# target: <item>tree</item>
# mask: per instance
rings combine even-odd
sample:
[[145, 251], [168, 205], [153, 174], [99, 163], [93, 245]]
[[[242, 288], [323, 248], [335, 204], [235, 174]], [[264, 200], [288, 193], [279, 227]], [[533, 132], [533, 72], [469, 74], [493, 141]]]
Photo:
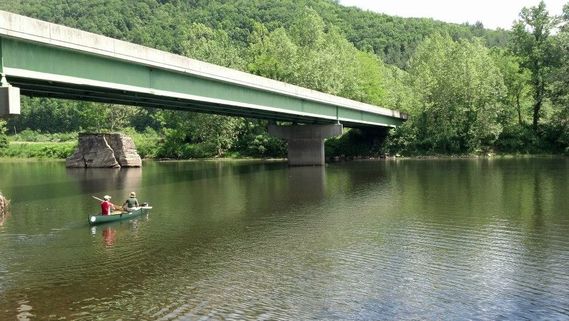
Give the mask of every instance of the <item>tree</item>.
[[517, 124], [524, 125], [525, 112], [527, 107], [524, 107], [529, 99], [531, 89], [529, 85], [531, 77], [529, 70], [521, 66], [521, 62], [519, 57], [513, 55], [505, 49], [497, 49], [492, 51], [493, 58], [503, 77], [504, 83], [506, 87], [506, 95], [503, 103], [504, 107], [502, 114], [502, 124], [507, 125], [512, 118], [511, 116], [515, 113], [517, 117]]
[[552, 99], [557, 108], [556, 114], [554, 118], [559, 129], [558, 141], [564, 149], [566, 154], [569, 154], [569, 2], [563, 7], [563, 14], [561, 18], [562, 25], [556, 39], [555, 45], [560, 55], [560, 59], [558, 67], [554, 72], [552, 88]]
[[555, 57], [553, 43], [550, 36], [557, 23], [557, 19], [550, 16], [543, 1], [541, 1], [538, 6], [529, 8], [525, 7], [520, 11], [520, 19], [515, 24], [513, 30], [513, 39], [512, 46], [513, 52], [521, 58], [523, 67], [527, 68], [531, 73], [531, 81], [533, 101], [533, 107], [532, 124], [535, 131], [537, 131], [543, 105], [546, 98], [548, 86], [551, 82], [551, 75], [555, 61]]
[[185, 34], [185, 39], [182, 43], [182, 52], [185, 56], [234, 69], [244, 70], [245, 65], [243, 55], [239, 47], [231, 41], [227, 33], [221, 30], [214, 30], [202, 24], [192, 24]]
[[494, 143], [501, 131], [501, 126], [498, 121], [499, 102], [505, 90], [501, 74], [491, 58], [489, 50], [478, 40], [454, 42], [448, 35], [436, 35], [429, 38], [419, 46], [411, 61], [410, 72], [413, 88], [417, 96], [418, 105], [410, 111], [414, 117], [413, 124], [416, 128], [416, 136], [422, 149], [433, 152], [452, 153], [463, 153], [489, 147]]
[[319, 91], [369, 103], [382, 104], [384, 92], [382, 80], [383, 76], [383, 62], [373, 54], [359, 51], [341, 35], [340, 31], [333, 26], [326, 25], [321, 17], [312, 9], [308, 8], [305, 12], [295, 19], [289, 30], [282, 28], [269, 32], [266, 27], [257, 24], [251, 36], [251, 43], [249, 49], [250, 61], [248, 65], [248, 71], [263, 76]]
[[298, 70], [297, 63], [298, 60], [297, 55], [298, 47], [292, 42], [285, 29], [280, 28], [270, 33], [264, 25], [256, 24], [250, 40], [248, 71], [255, 74], [281, 81], [290, 81], [295, 78], [295, 74]]

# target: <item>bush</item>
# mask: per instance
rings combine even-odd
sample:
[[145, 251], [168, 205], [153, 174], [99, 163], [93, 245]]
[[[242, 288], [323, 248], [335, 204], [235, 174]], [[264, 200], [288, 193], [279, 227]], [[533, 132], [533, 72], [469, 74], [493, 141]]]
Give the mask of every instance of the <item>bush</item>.
[[407, 156], [412, 156], [428, 152], [426, 144], [421, 145], [422, 140], [418, 139], [417, 128], [413, 125], [412, 120], [408, 120], [406, 123], [391, 130], [390, 131], [387, 137], [384, 148], [387, 153], [394, 155], [399, 154]]
[[125, 128], [122, 132], [132, 138], [135, 144], [137, 151], [141, 158], [152, 158], [157, 157], [159, 149], [159, 145], [163, 140], [160, 136], [154, 129], [148, 127], [142, 132], [138, 132], [132, 128]]
[[41, 131], [37, 131], [29, 129], [26, 129], [15, 135], [11, 136], [11, 141], [24, 142], [74, 142], [78, 140], [78, 135], [76, 132], [62, 133], [42, 133]]
[[548, 124], [543, 124], [539, 126], [537, 134], [531, 126], [521, 126], [517, 125], [504, 128], [495, 145], [497, 151], [507, 153], [528, 153], [532, 154], [541, 153], [566, 153], [568, 146], [566, 140], [569, 135], [563, 126]]
[[325, 145], [325, 153], [327, 157], [342, 156], [354, 157], [357, 156], [378, 156], [382, 151], [382, 147], [387, 131], [383, 129], [351, 129], [339, 137], [327, 139]]
[[0, 120], [0, 149], [4, 149], [4, 148], [8, 147], [8, 138], [6, 134], [6, 123], [4, 120]]
[[251, 157], [260, 157], [264, 158], [269, 157], [284, 157], [287, 151], [286, 148], [286, 142], [280, 139], [271, 136], [267, 133], [263, 133], [255, 135], [251, 135], [247, 137], [243, 137], [237, 146], [235, 150], [238, 154]]
[[76, 147], [76, 143], [52, 143], [48, 142], [44, 143], [21, 143], [12, 143], [6, 148], [0, 150], [0, 156], [4, 157], [23, 158], [39, 158], [62, 159], [69, 157], [74, 151]]
[[496, 151], [504, 153], [533, 153], [537, 152], [538, 138], [532, 129], [528, 126], [513, 125], [504, 128], [495, 144]]

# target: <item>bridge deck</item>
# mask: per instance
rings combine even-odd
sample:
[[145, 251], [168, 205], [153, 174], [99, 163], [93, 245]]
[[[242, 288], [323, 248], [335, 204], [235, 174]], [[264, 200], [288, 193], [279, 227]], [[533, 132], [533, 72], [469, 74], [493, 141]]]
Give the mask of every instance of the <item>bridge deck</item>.
[[0, 10], [0, 55], [2, 62], [0, 69], [11, 85], [21, 88], [22, 95], [43, 96], [183, 110], [305, 123], [332, 123], [339, 121], [348, 127], [373, 126], [392, 127], [400, 124], [407, 117], [397, 111], [366, 104], [203, 62], [158, 50], [67, 27], [6, 12]]

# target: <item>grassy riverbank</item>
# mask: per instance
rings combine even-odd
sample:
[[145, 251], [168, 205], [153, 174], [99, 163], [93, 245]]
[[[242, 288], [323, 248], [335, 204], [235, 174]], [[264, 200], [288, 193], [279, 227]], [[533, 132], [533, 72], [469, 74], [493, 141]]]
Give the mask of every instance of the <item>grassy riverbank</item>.
[[72, 154], [77, 144], [76, 142], [10, 142], [6, 148], [0, 149], [0, 157], [13, 158], [31, 158], [64, 159]]
[[[123, 132], [134, 140], [139, 155], [144, 159], [161, 159], [177, 160], [200, 159], [281, 159], [286, 156], [286, 145], [266, 135], [260, 135], [227, 151], [221, 156], [217, 155], [209, 140], [201, 143], [172, 142], [152, 129], [140, 133], [132, 129], [127, 129]], [[419, 152], [398, 154], [397, 149], [391, 150], [390, 141], [382, 145], [377, 133], [354, 130], [349, 130], [339, 137], [328, 139], [325, 144], [326, 158], [332, 160], [345, 160], [387, 157], [423, 159], [478, 158], [498, 157], [505, 158], [550, 156], [560, 156], [564, 154], [562, 150], [555, 152], [549, 152], [537, 149], [528, 149], [524, 152], [488, 150], [462, 154], [447, 154]], [[15, 135], [7, 136], [7, 144], [0, 146], [0, 158], [41, 159], [65, 159], [73, 153], [77, 145], [77, 132], [48, 134], [37, 131], [25, 130]], [[569, 150], [565, 150], [565, 155], [569, 154]]]

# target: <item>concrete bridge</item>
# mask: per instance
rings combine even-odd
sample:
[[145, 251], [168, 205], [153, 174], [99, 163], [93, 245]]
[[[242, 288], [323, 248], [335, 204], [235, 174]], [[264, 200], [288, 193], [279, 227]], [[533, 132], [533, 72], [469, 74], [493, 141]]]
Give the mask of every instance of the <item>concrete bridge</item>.
[[0, 72], [3, 80], [0, 89], [0, 116], [20, 113], [19, 95], [39, 96], [201, 112], [288, 122], [301, 125], [281, 126], [269, 125], [269, 133], [289, 140], [289, 164], [294, 165], [320, 165], [324, 163], [324, 139], [342, 134], [342, 126], [353, 127], [395, 127], [405, 120], [406, 116], [400, 112], [331, 95], [203, 62], [162, 51], [91, 33], [6, 12], [0, 10]]

